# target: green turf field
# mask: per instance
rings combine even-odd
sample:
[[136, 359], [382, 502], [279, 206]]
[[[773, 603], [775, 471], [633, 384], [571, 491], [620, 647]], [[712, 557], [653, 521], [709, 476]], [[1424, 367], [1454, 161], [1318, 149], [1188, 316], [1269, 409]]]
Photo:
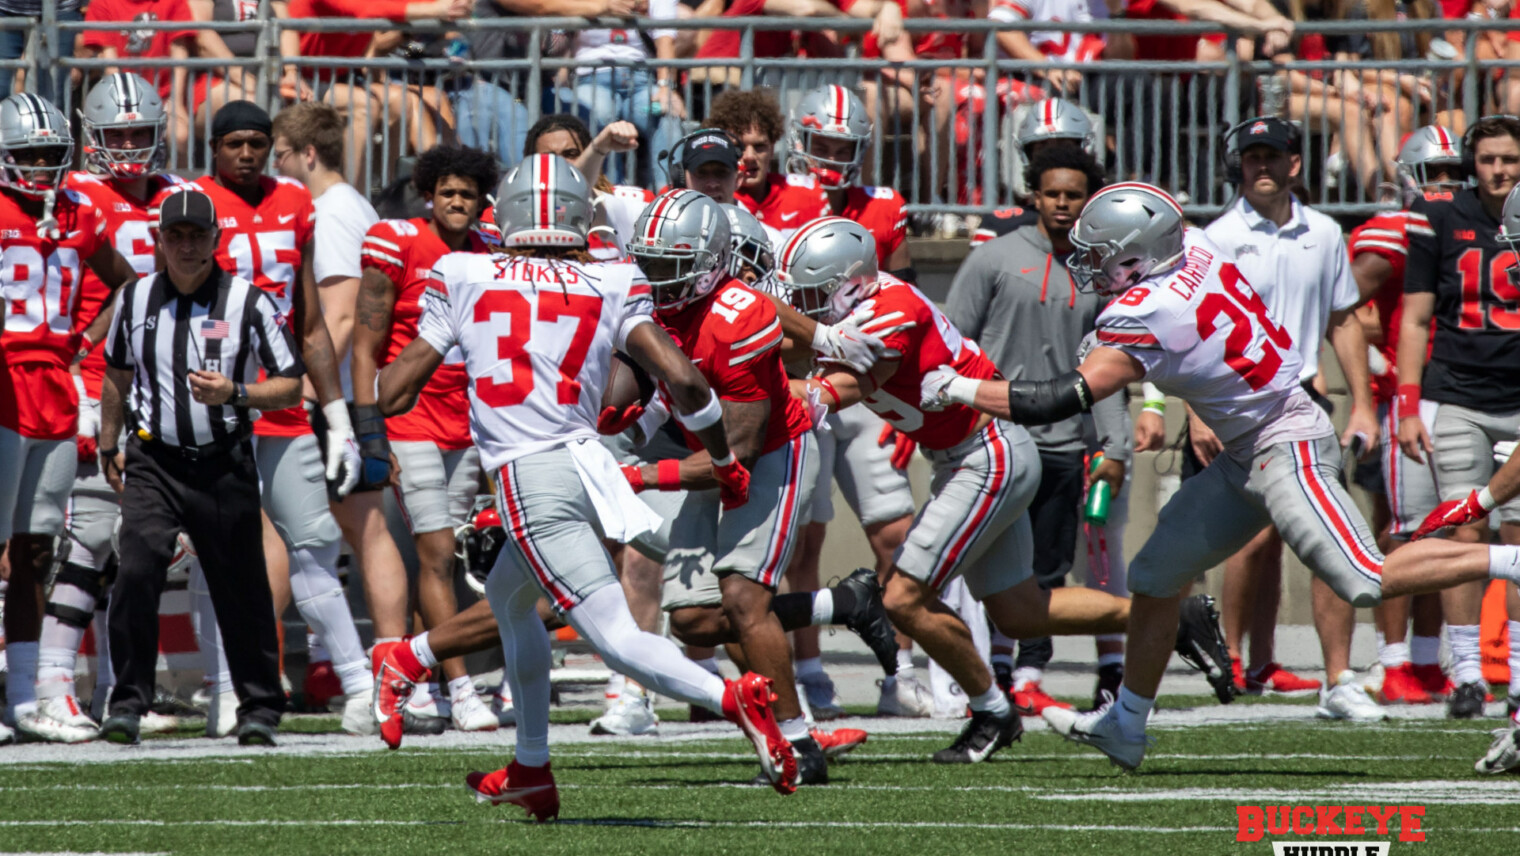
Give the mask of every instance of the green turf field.
[[[1269, 842], [1235, 843], [1236, 804], [1425, 805], [1426, 844], [1394, 844], [1396, 853], [1514, 854], [1520, 847], [1520, 777], [1479, 778], [1471, 768], [1500, 721], [1403, 720], [1373, 727], [1314, 722], [1307, 707], [1276, 704], [1258, 721], [1155, 729], [1159, 742], [1139, 773], [1124, 774], [1096, 754], [1040, 729], [984, 765], [950, 768], [928, 764], [927, 755], [949, 742], [946, 733], [877, 734], [845, 762], [832, 766], [833, 784], [787, 797], [743, 785], [757, 769], [746, 744], [716, 725], [711, 738], [559, 741], [555, 763], [563, 804], [560, 822], [539, 827], [523, 821], [520, 809], [477, 805], [462, 786], [465, 773], [504, 765], [511, 732], [465, 736], [474, 743], [443, 748], [441, 738], [415, 740], [399, 752], [374, 751], [370, 740], [316, 734], [336, 728], [330, 717], [289, 720], [281, 749], [254, 751], [195, 738], [193, 729], [138, 749], [101, 746], [0, 748], [0, 852], [125, 852], [308, 854], [580, 854], [978, 854], [982, 853], [1271, 854]], [[214, 744], [221, 756], [194, 757]], [[556, 714], [561, 724], [586, 717]], [[868, 729], [881, 720], [852, 720]]]

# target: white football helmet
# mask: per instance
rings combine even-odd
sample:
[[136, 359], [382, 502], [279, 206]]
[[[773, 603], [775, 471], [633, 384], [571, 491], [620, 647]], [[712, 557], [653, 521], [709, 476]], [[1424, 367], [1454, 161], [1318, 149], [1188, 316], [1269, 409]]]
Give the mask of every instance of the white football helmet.
[[[165, 142], [167, 116], [158, 92], [144, 78], [132, 73], [114, 73], [95, 85], [88, 94], [80, 114], [85, 156], [97, 169], [118, 179], [131, 180], [160, 172], [167, 158]], [[107, 133], [115, 131], [131, 132], [141, 128], [152, 129], [152, 141], [144, 147], [116, 147], [108, 144]]]
[[875, 241], [870, 231], [857, 222], [844, 218], [830, 216], [808, 222], [788, 240], [781, 251], [776, 278], [781, 285], [789, 289], [793, 305], [800, 311], [827, 324], [834, 324], [844, 319], [857, 304], [875, 294], [879, 287]]
[[[57, 107], [36, 95], [28, 93], [16, 93], [0, 101], [0, 186], [32, 196], [41, 197], [59, 188], [67, 171], [72, 167], [74, 140], [67, 120]], [[48, 164], [41, 166], [31, 165], [38, 150], [44, 150]]]
[[503, 247], [552, 247], [585, 248], [594, 214], [589, 185], [578, 169], [567, 160], [557, 155], [539, 154], [527, 157], [501, 180], [497, 190], [494, 216]]
[[1081, 290], [1095, 289], [1100, 295], [1117, 295], [1149, 276], [1169, 269], [1182, 259], [1185, 222], [1182, 210], [1173, 198], [1157, 187], [1137, 182], [1126, 182], [1106, 187], [1091, 197], [1071, 229], [1069, 238], [1076, 250], [1068, 257], [1068, 269]]
[[1094, 151], [1095, 139], [1093, 125], [1084, 110], [1074, 103], [1057, 98], [1050, 97], [1030, 106], [1015, 129], [1015, 144], [1028, 156], [1028, 149], [1031, 144], [1045, 141], [1066, 140], [1077, 142], [1089, 155]]
[[679, 308], [710, 293], [715, 286], [729, 276], [728, 258], [731, 251], [729, 220], [721, 205], [702, 193], [689, 189], [669, 189], [647, 205], [634, 224], [634, 235], [626, 249], [640, 266], [651, 286], [653, 301], [657, 308], [667, 310]]
[[[837, 85], [825, 85], [808, 92], [796, 106], [791, 125], [793, 136], [792, 163], [800, 161], [825, 189], [837, 189], [853, 185], [857, 180], [872, 133], [872, 123], [860, 98], [848, 89]], [[848, 157], [827, 157], [814, 151], [815, 139], [842, 140], [849, 142]]]

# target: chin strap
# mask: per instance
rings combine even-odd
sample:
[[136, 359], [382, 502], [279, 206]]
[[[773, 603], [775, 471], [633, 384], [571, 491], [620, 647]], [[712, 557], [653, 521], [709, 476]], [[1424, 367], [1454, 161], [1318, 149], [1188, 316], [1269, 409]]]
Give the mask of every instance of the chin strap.
[[54, 215], [57, 189], [49, 189], [43, 193], [43, 212], [37, 223], [37, 233], [40, 238], [52, 240], [57, 240], [62, 237], [57, 219]]

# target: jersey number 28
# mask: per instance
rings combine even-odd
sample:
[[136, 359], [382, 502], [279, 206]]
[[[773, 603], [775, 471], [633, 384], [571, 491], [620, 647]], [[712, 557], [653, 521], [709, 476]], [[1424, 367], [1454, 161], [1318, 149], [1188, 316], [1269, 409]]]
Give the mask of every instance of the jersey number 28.
[[[1216, 332], [1220, 315], [1232, 322], [1225, 343], [1226, 364], [1244, 379], [1253, 391], [1261, 389], [1274, 378], [1283, 361], [1279, 350], [1293, 347], [1291, 334], [1271, 320], [1264, 303], [1239, 273], [1234, 265], [1225, 263], [1219, 273], [1225, 293], [1214, 292], [1207, 294], [1199, 304], [1196, 314], [1197, 329], [1201, 339], [1207, 339]], [[1256, 338], [1252, 321], [1253, 317], [1267, 338], [1259, 343], [1262, 354], [1259, 360], [1252, 359], [1245, 353]]]

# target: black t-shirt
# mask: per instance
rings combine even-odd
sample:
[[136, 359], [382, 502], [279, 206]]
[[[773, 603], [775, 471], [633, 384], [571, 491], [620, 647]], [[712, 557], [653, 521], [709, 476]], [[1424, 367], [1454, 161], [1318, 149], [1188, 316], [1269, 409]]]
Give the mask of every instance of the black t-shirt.
[[1474, 188], [1459, 190], [1450, 200], [1418, 200], [1411, 210], [1429, 218], [1429, 233], [1412, 222], [1408, 230], [1409, 252], [1405, 281], [1405, 293], [1434, 293], [1436, 326], [1432, 355], [1423, 375], [1423, 396], [1433, 401], [1458, 405], [1489, 413], [1520, 409], [1520, 289], [1510, 280], [1510, 269], [1516, 265], [1518, 257], [1496, 239], [1498, 222], [1483, 209]]

